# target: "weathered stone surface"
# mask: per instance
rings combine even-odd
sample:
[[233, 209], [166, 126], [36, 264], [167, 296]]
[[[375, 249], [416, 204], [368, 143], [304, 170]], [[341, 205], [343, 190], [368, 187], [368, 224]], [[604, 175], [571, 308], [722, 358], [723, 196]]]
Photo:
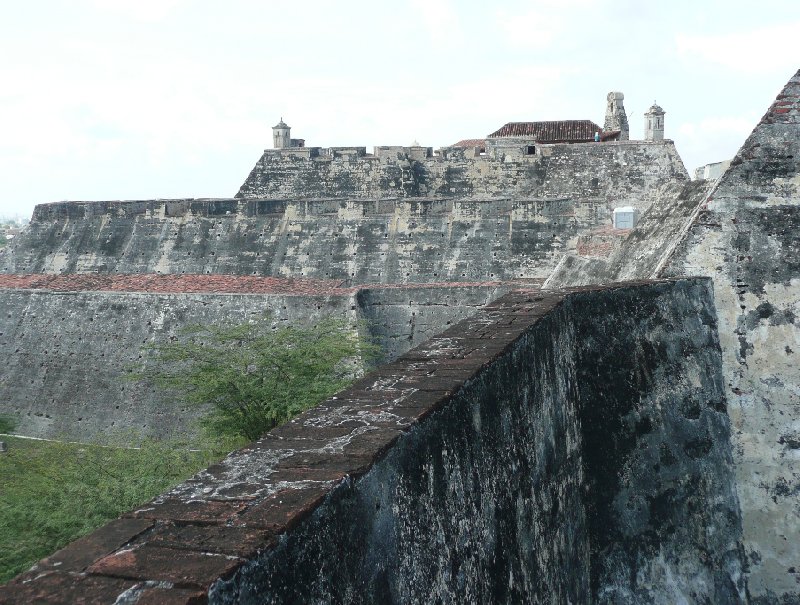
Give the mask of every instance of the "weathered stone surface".
[[[533, 601], [543, 598], [584, 603], [592, 598], [634, 603], [667, 600], [738, 602], [744, 599], [738, 508], [730, 471], [731, 460], [713, 312], [707, 288], [699, 282], [683, 282], [672, 291], [669, 284], [574, 295], [561, 304], [559, 295], [507, 297], [462, 325], [468, 334], [486, 330], [487, 337], [505, 341], [506, 351], [489, 364], [473, 359], [475, 374], [435, 412], [401, 436], [361, 478], [342, 481], [314, 512], [275, 547], [211, 590], [214, 602], [282, 602], [301, 593], [301, 600], [328, 602], [403, 602], [457, 599], [463, 602]], [[405, 393], [392, 388], [405, 356], [340, 395], [343, 400], [381, 389], [382, 379], [395, 396], [371, 401], [371, 414], [389, 410]], [[335, 427], [351, 414], [340, 402], [312, 410], [291, 424], [311, 430], [325, 421]], [[498, 338], [493, 321], [501, 325], [525, 317], [530, 331]], [[450, 345], [448, 359], [464, 361], [472, 340]], [[409, 372], [420, 372], [426, 346], [409, 354]], [[290, 431], [290, 441], [270, 439], [271, 447], [296, 446], [302, 429]], [[436, 366], [442, 346], [432, 342], [428, 362]], [[272, 517], [276, 526], [286, 520], [281, 508]], [[637, 568], [639, 575], [620, 576], [619, 571]], [[318, 438], [306, 445], [326, 450]], [[264, 504], [242, 514], [242, 522]], [[336, 444], [351, 438], [330, 436]]]
[[794, 75], [737, 154], [667, 264], [664, 274], [697, 273], [713, 277], [728, 402], [732, 422], [738, 493], [742, 505], [745, 544], [748, 555], [750, 591], [757, 603], [800, 603], [800, 460], [798, 419], [800, 415], [800, 322], [800, 180], [800, 71]]
[[409, 197], [444, 196], [504, 196], [554, 198], [569, 197], [623, 200], [625, 205], [647, 206], [647, 192], [668, 180], [689, 178], [671, 141], [654, 142], [628, 141], [615, 143], [552, 144], [536, 146], [536, 155], [526, 155], [510, 149], [488, 156], [475, 156], [473, 149], [444, 148], [439, 156], [413, 157], [405, 150], [374, 156], [351, 154], [327, 158], [295, 153], [266, 150], [238, 192], [238, 198], [271, 198], [332, 196], [350, 198], [385, 198], [389, 194]]
[[41, 574], [33, 581], [17, 583], [14, 582], [0, 586], [0, 605], [106, 605], [116, 603], [118, 598], [137, 585], [131, 580], [55, 572]]
[[196, 590], [173, 588], [150, 587], [142, 589], [137, 596], [136, 605], [204, 605], [208, 603], [207, 593], [202, 590]]
[[[132, 297], [163, 293], [166, 308], [176, 305], [173, 294], [216, 292], [291, 297], [300, 286], [283, 287], [275, 277], [305, 278], [303, 296], [331, 301], [330, 311], [372, 319], [388, 360], [444, 329], [425, 350], [411, 352], [406, 373], [393, 365], [342, 399], [332, 399], [265, 440], [191, 480], [171, 495], [185, 502], [204, 495], [190, 523], [237, 523], [255, 506], [285, 490], [330, 489], [347, 475], [320, 509], [357, 514], [360, 487], [377, 470], [361, 457], [371, 450], [379, 461], [395, 455], [410, 434], [447, 414], [476, 385], [466, 366], [489, 371], [513, 353], [512, 340], [526, 335], [538, 304], [562, 305], [558, 293], [533, 304], [531, 294], [512, 295], [455, 329], [449, 323], [465, 317], [521, 279], [551, 287], [699, 272], [714, 278], [726, 378], [725, 390], [734, 422], [734, 454], [754, 602], [779, 603], [797, 600], [800, 477], [797, 468], [797, 383], [798, 245], [798, 78], [795, 74], [718, 183], [689, 183], [671, 143], [541, 146], [538, 157], [470, 157], [470, 152], [448, 150], [439, 158], [384, 149], [375, 159], [358, 150], [319, 158], [265, 153], [235, 200], [63, 203], [39, 207], [30, 229], [0, 254], [0, 272], [39, 272], [31, 286], [31, 276], [5, 275], [17, 285], [0, 302], [13, 311], [0, 318], [0, 341], [14, 360], [13, 340], [23, 340], [21, 368], [27, 377], [11, 393], [57, 393], [63, 379], [53, 340], [25, 341], [29, 334], [56, 332], [55, 318], [84, 294], [47, 294], [63, 301], [52, 307], [23, 299], [22, 287], [74, 292], [65, 273], [80, 272], [83, 289], [143, 293], [118, 295], [116, 314], [82, 330], [118, 334], [111, 321], [130, 318]], [[681, 401], [645, 397], [633, 410], [610, 389], [577, 391], [614, 412], [579, 418], [604, 430], [596, 443], [583, 432], [585, 450], [602, 452], [582, 464], [597, 500], [583, 501], [585, 525], [591, 538], [589, 588], [596, 598], [629, 602], [742, 598], [741, 561], [732, 537], [736, 532], [735, 495], [726, 494], [725, 453], [717, 446], [724, 435], [724, 399], [697, 395], [715, 388], [707, 378], [692, 378], [693, 391], [678, 379]], [[608, 349], [639, 369], [679, 348], [703, 362], [704, 348], [661, 334], [658, 343]], [[607, 228], [611, 208], [624, 203], [643, 210], [642, 222], [626, 236]], [[621, 371], [612, 375], [629, 397], [667, 378]], [[48, 395], [28, 417], [37, 430], [48, 431], [60, 408]], [[174, 279], [184, 290], [170, 290], [162, 276], [127, 276], [126, 272], [202, 273], [220, 280], [199, 290], [198, 274]], [[313, 524], [317, 502], [295, 517], [283, 509], [273, 513]], [[633, 331], [656, 328], [632, 306]], [[419, 293], [375, 288], [375, 283], [419, 285]], [[442, 281], [465, 288], [449, 299], [437, 293]], [[586, 343], [608, 335], [589, 326]], [[595, 353], [575, 348], [575, 359], [590, 360]], [[670, 371], [696, 373], [680, 361]], [[212, 505], [222, 501], [234, 507], [227, 514]], [[336, 462], [354, 453], [355, 466]], [[559, 490], [556, 472], [546, 489]], [[700, 535], [702, 526], [714, 527], [714, 535]], [[96, 354], [90, 366], [106, 368]], [[710, 466], [723, 470], [705, 477]], [[445, 553], [461, 552], [448, 543]]]
[[597, 603], [744, 603], [744, 560], [741, 542], [741, 523], [735, 488], [719, 346], [711, 289], [697, 281], [692, 286], [677, 289], [668, 297], [651, 298], [646, 294], [610, 296], [591, 292], [569, 299], [575, 318], [593, 316], [595, 320], [575, 319], [575, 385], [581, 405], [583, 469], [591, 499], [586, 502], [592, 561], [592, 591]]
[[291, 530], [301, 521], [308, 517], [313, 510], [317, 508], [330, 491], [330, 487], [320, 487], [310, 486], [305, 488], [292, 488], [279, 491], [258, 504], [250, 508], [243, 514], [237, 518], [236, 522], [250, 528], [264, 528], [278, 534]]
[[734, 455], [738, 492], [743, 512], [745, 543], [748, 553], [749, 587], [755, 603], [788, 603], [800, 600], [798, 565], [800, 541], [792, 538], [800, 535], [800, 469], [797, 452], [800, 439], [796, 420], [800, 412], [800, 375], [796, 358], [800, 333], [796, 318], [800, 312], [800, 183], [800, 76], [798, 71], [777, 98], [718, 181], [687, 184], [677, 197], [669, 194], [654, 203], [639, 224], [607, 259], [565, 257], [544, 287], [607, 282], [611, 280], [687, 274], [712, 276], [719, 319], [726, 393], [734, 426]]
[[168, 582], [178, 587], [196, 587], [205, 588], [218, 578], [225, 577], [241, 564], [242, 560], [235, 557], [212, 553], [177, 550], [144, 544], [142, 546], [121, 550], [94, 563], [87, 571], [91, 574], [141, 580]]
[[274, 544], [274, 538], [270, 533], [249, 527], [211, 526], [203, 525], [184, 525], [162, 524], [154, 531], [144, 537], [144, 541], [152, 545], [179, 550], [187, 550], [199, 552], [207, 552], [244, 558], [251, 557], [258, 551]]
[[333, 286], [327, 282], [234, 276], [185, 276], [74, 275], [0, 276], [0, 350], [7, 362], [0, 367], [0, 411], [19, 418], [18, 433], [38, 437], [89, 440], [116, 435], [126, 441], [134, 435], [164, 437], [195, 432], [194, 422], [204, 410], [178, 403], [173, 395], [148, 383], [126, 380], [130, 368], [153, 355], [144, 346], [168, 340], [190, 324], [242, 323], [271, 313], [274, 325], [286, 323], [305, 325], [331, 315], [354, 323], [363, 319], [367, 329], [384, 351], [384, 359], [390, 360], [445, 328], [469, 316], [509, 287], [497, 284], [430, 288], [374, 288], [367, 290]]
[[125, 516], [140, 519], [149, 519], [185, 523], [193, 523], [222, 524], [245, 508], [245, 504], [237, 501], [214, 501], [184, 500], [173, 498], [165, 498], [159, 497], [152, 502], [134, 510]]
[[565, 258], [545, 287], [604, 282], [623, 278], [689, 274], [707, 275], [714, 279], [715, 303], [719, 317], [727, 400], [734, 425], [734, 454], [738, 491], [743, 512], [745, 543], [749, 556], [750, 592], [758, 602], [775, 603], [800, 599], [799, 573], [800, 542], [790, 537], [800, 535], [800, 470], [796, 444], [800, 442], [796, 419], [800, 413], [800, 377], [795, 356], [800, 338], [796, 317], [800, 312], [800, 210], [800, 117], [800, 76], [794, 75], [718, 181], [688, 184], [678, 196], [667, 196], [654, 203], [638, 225], [608, 259]]
[[28, 228], [0, 253], [0, 273], [26, 273], [231, 274], [347, 280], [352, 283], [419, 283], [443, 281], [476, 281], [545, 278], [563, 251], [574, 250], [579, 233], [608, 223], [614, 206], [624, 204], [646, 210], [667, 183], [688, 181], [688, 176], [672, 142], [639, 142], [548, 145], [533, 157], [467, 158], [463, 149], [450, 149], [445, 157], [419, 158], [408, 172], [418, 182], [408, 191], [401, 188], [392, 194], [391, 179], [377, 174], [409, 163], [406, 159], [347, 156], [323, 161], [270, 150], [263, 156], [239, 194], [248, 197], [281, 199], [216, 199], [114, 202], [63, 202], [38, 206]]
[[295, 298], [278, 295], [93, 292], [69, 292], [57, 294], [39, 290], [0, 290], [0, 346], [5, 362], [0, 369], [0, 398], [3, 412], [16, 416], [20, 421], [17, 431], [24, 435], [82, 440], [119, 435], [121, 439], [130, 439], [132, 435], [167, 437], [194, 431], [193, 421], [202, 413], [202, 409], [176, 403], [173, 396], [146, 382], [126, 380], [131, 367], [153, 355], [143, 348], [155, 342], [164, 342], [189, 325], [232, 322], [240, 323], [272, 313], [274, 322], [306, 323], [333, 314], [354, 319], [352, 295]]
[[671, 183], [662, 189], [658, 198], [642, 217], [636, 227], [627, 232], [604, 257], [567, 255], [563, 258], [545, 283], [545, 288], [554, 288], [606, 283], [617, 281], [657, 277], [663, 263], [679, 241], [685, 236], [686, 230], [705, 202], [713, 183], [706, 181], [693, 181], [686, 183]]
[[370, 331], [383, 351], [383, 360], [390, 361], [414, 347], [428, 340], [439, 333], [476, 313], [479, 309], [515, 287], [511, 282], [494, 285], [465, 285], [445, 289], [442, 284], [416, 288], [360, 288], [356, 296], [359, 316], [371, 327]]
[[71, 572], [80, 572], [102, 557], [124, 546], [154, 525], [153, 521], [145, 519], [116, 519], [90, 534], [71, 543], [67, 546], [37, 563], [32, 569], [24, 574], [24, 578], [31, 578], [48, 571]]
[[[190, 214], [178, 218], [164, 213], [169, 201], [131, 202], [63, 202], [38, 206], [27, 229], [0, 251], [0, 273], [18, 274], [33, 273], [68, 274], [79, 273], [237, 275], [342, 280], [349, 284], [467, 283], [546, 278], [562, 253], [574, 250], [579, 234], [609, 222], [611, 201], [601, 198], [528, 198], [422, 200], [290, 200], [281, 215], [259, 214], [251, 208], [257, 201], [231, 199], [235, 212], [221, 217], [213, 215], [214, 200], [196, 200]], [[83, 215], [80, 219], [70, 218], [75, 208]]]

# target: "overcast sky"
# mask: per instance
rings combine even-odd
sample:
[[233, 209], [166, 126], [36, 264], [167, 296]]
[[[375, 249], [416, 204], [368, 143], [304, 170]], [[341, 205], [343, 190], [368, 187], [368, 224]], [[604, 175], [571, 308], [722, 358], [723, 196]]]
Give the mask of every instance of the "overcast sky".
[[655, 99], [665, 109], [666, 137], [674, 139], [688, 169], [731, 157], [800, 64], [800, 4], [795, 0], [676, 0], [655, 3], [638, 0], [446, 0], [338, 1], [36, 0], [3, 4], [0, 15], [0, 215], [31, 214], [34, 204], [69, 199], [132, 199], [234, 195], [265, 147], [271, 147], [271, 127], [282, 117], [292, 128], [292, 136], [315, 146], [410, 144], [414, 139], [433, 148], [488, 134], [509, 120], [591, 119], [603, 125], [606, 92], [623, 91], [633, 138], [642, 138], [643, 114]]

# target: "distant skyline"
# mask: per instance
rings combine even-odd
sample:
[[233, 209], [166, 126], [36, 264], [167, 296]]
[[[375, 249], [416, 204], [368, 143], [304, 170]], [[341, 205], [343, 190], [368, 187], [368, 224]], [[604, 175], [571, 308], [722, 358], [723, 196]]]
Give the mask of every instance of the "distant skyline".
[[233, 196], [265, 148], [271, 147], [271, 127], [282, 117], [308, 145], [409, 145], [413, 140], [437, 148], [467, 138], [481, 138], [509, 121], [589, 119], [603, 125], [606, 93], [622, 90], [633, 138], [642, 138], [644, 113], [655, 100], [665, 109], [666, 136], [674, 141], [690, 174], [700, 165], [731, 158], [800, 64], [800, 7], [794, 0], [641, 3], [637, 0], [539, 0], [486, 2], [445, 0], [259, 2], [231, 0], [225, 4], [202, 0], [54, 0], [9, 5], [0, 15], [0, 216], [29, 216], [35, 204], [70, 199], [87, 200]]

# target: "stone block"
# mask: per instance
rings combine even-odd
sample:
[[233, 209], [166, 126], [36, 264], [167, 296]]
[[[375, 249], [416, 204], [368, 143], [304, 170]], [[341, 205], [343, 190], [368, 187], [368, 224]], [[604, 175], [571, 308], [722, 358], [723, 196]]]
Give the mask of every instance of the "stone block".
[[218, 579], [228, 577], [243, 563], [241, 559], [225, 555], [172, 549], [144, 544], [143, 546], [122, 550], [108, 556], [93, 564], [87, 571], [93, 574], [146, 581], [169, 582], [180, 588], [188, 588], [193, 587], [206, 588]]
[[205, 524], [223, 524], [246, 507], [246, 502], [232, 501], [186, 501], [175, 499], [168, 499], [143, 506], [124, 516], [139, 519], [148, 519], [166, 521]]

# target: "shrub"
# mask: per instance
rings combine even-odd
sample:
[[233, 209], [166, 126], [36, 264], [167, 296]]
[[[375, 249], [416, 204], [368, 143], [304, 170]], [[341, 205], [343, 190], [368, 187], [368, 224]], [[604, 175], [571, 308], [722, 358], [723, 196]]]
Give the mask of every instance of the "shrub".
[[379, 348], [359, 336], [357, 330], [343, 321], [327, 319], [309, 328], [290, 326], [274, 329], [268, 317], [255, 322], [232, 326], [194, 326], [184, 331], [171, 342], [151, 345], [152, 356], [145, 369], [137, 371], [136, 377], [146, 378], [174, 391], [177, 396], [193, 404], [210, 405], [210, 412], [201, 421], [201, 426], [212, 435], [241, 436], [253, 440], [348, 385], [377, 354]]

